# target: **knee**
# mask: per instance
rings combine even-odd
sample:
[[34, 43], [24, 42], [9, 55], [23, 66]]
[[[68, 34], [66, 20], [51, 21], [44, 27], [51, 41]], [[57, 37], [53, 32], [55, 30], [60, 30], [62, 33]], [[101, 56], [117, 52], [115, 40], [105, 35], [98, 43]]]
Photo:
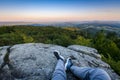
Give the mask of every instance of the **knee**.
[[109, 80], [111, 80], [110, 76], [108, 74], [105, 70], [97, 68], [98, 69], [95, 69], [94, 75], [94, 79]]
[[105, 70], [98, 68], [96, 69], [97, 73], [102, 74], [107, 74], [107, 72]]

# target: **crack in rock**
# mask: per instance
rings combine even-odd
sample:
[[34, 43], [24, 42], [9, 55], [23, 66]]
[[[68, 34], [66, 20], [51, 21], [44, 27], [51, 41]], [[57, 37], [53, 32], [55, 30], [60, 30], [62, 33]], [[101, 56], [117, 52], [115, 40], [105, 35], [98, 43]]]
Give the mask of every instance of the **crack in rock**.
[[11, 46], [7, 48], [7, 52], [4, 57], [3, 59], [3, 63], [1, 64], [0, 69], [2, 70], [4, 67], [5, 66], [8, 64], [9, 66], [10, 59], [9, 61], [9, 56], [11, 51], [10, 50]]

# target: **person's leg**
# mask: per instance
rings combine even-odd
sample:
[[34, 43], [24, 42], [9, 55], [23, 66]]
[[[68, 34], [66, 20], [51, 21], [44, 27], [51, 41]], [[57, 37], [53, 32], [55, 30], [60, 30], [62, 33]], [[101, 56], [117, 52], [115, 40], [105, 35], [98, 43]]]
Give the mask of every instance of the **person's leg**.
[[93, 70], [95, 71], [89, 72], [91, 76], [90, 77], [91, 80], [111, 80], [111, 79], [107, 72], [102, 69], [96, 68]]
[[52, 80], [66, 80], [66, 74], [64, 66], [64, 62], [62, 60], [58, 60], [58, 62], [56, 66], [55, 70], [53, 74]]
[[104, 70], [96, 68], [83, 67], [71, 66], [71, 68], [70, 69], [73, 74], [79, 78], [81, 78], [83, 80], [111, 80], [111, 79], [107, 73], [107, 72], [104, 71]]
[[54, 72], [52, 78], [52, 80], [66, 80], [67, 78], [66, 79], [66, 74], [64, 64], [64, 58], [61, 56], [60, 56], [59, 52], [55, 51], [54, 54], [56, 57], [58, 61]]
[[81, 67], [73, 66], [73, 64], [71, 60], [71, 59], [68, 58], [66, 64], [65, 63], [66, 67], [65, 65], [66, 69], [66, 70], [70, 70], [75, 76], [83, 80], [111, 80], [108, 74], [106, 73], [108, 72], [103, 71], [105, 70], [95, 68], [85, 67]]
[[75, 66], [71, 66], [70, 71], [77, 77], [83, 80], [89, 80], [89, 72], [90, 68], [80, 67]]

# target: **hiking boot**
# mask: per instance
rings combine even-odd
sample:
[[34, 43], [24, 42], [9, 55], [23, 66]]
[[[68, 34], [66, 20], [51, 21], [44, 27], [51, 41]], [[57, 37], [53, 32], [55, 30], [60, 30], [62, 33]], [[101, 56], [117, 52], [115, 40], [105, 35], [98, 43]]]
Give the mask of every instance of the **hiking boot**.
[[65, 64], [65, 69], [66, 71], [70, 71], [70, 69], [73, 64], [71, 58], [68, 58]]
[[60, 52], [56, 50], [53, 52], [55, 56], [57, 59], [57, 60], [61, 59], [61, 60], [65, 61], [64, 57], [60, 55]]

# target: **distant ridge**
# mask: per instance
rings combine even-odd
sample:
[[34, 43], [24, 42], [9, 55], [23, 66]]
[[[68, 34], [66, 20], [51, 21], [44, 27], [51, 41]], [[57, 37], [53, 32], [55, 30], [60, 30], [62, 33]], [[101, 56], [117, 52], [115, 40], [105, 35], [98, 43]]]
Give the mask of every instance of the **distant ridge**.
[[25, 22], [19, 21], [21, 22], [17, 21], [15, 22], [0, 22], [0, 26], [5, 26], [18, 25], [22, 25], [35, 26], [49, 26], [62, 27], [80, 27], [82, 25], [88, 25], [101, 26], [109, 26], [116, 27], [120, 27], [120, 21], [83, 21], [69, 22], [42, 22], [44, 23], [40, 22]]
[[0, 26], [5, 26], [18, 25], [23, 25], [34, 24], [31, 22], [0, 22]]

